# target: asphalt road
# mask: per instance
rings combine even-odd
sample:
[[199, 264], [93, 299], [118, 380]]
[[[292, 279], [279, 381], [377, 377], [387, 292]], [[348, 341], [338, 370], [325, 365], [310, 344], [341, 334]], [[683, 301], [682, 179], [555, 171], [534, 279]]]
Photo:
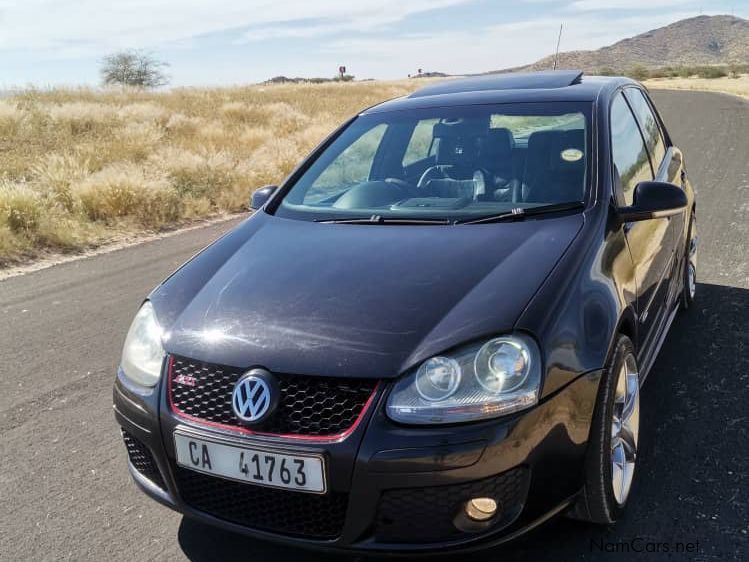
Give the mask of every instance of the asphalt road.
[[[111, 385], [125, 331], [142, 297], [168, 273], [232, 224], [228, 223], [62, 265], [0, 282], [0, 560], [322, 560], [330, 557], [258, 542], [195, 524], [145, 498], [128, 479], [125, 452], [114, 423], [111, 408]], [[685, 151], [688, 170], [698, 190], [698, 216], [700, 232], [700, 269], [697, 305], [678, 317], [643, 392], [640, 466], [627, 515], [615, 527], [602, 530], [560, 518], [520, 541], [474, 557], [481, 560], [668, 559], [663, 553], [616, 554], [617, 543], [634, 541], [636, 547], [645, 548], [648, 543], [696, 543], [697, 554], [671, 555], [671, 559], [738, 560], [749, 558], [749, 434], [749, 194], [749, 103], [718, 94], [658, 92], [654, 95], [676, 142]]]

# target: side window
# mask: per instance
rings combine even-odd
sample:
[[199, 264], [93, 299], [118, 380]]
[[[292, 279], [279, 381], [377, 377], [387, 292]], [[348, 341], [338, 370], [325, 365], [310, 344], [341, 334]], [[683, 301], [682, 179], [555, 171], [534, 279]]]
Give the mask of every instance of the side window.
[[636, 120], [622, 94], [620, 92], [616, 97], [611, 107], [611, 133], [612, 157], [615, 168], [614, 174], [618, 174], [618, 181], [627, 205], [632, 205], [634, 188], [639, 182], [653, 179], [653, 174], [645, 144]]
[[345, 187], [358, 183], [368, 181], [373, 163], [379, 147], [388, 126], [384, 123], [376, 126], [363, 134], [335, 158], [327, 168], [315, 181], [307, 192], [304, 199], [305, 204], [316, 203], [341, 191]]
[[414, 129], [410, 140], [403, 157], [402, 164], [405, 167], [418, 161], [429, 157], [433, 152], [433, 133], [434, 125], [439, 122], [439, 119], [430, 119], [428, 120], [422, 120], [417, 123]]
[[656, 173], [665, 156], [665, 144], [661, 129], [655, 116], [651, 108], [643, 94], [639, 89], [633, 88], [629, 88], [625, 90], [627, 98], [640, 124], [653, 164], [654, 169]]

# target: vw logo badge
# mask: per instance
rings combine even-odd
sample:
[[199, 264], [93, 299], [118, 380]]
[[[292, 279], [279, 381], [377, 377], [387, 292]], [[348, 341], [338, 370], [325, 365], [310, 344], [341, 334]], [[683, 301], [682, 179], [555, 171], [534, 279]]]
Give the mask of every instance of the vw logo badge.
[[248, 423], [257, 423], [266, 417], [275, 407], [279, 393], [276, 388], [275, 381], [270, 373], [262, 369], [253, 369], [239, 379], [235, 385], [232, 398], [232, 404], [234, 412], [239, 419]]

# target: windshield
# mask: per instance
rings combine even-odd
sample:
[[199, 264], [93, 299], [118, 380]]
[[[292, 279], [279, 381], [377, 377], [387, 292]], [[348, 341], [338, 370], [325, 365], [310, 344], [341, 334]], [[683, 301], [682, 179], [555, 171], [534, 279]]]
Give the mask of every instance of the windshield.
[[436, 108], [376, 113], [360, 116], [332, 142], [287, 192], [276, 212], [280, 216], [305, 220], [396, 219], [400, 220], [443, 219], [461, 221], [521, 209], [585, 200], [587, 190], [590, 104], [576, 103], [516, 103], [510, 104]]

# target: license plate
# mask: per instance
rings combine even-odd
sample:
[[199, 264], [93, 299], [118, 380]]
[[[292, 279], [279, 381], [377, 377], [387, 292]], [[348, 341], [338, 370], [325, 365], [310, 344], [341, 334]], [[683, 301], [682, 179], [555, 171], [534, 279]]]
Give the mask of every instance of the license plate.
[[175, 432], [174, 437], [177, 462], [180, 466], [196, 471], [229, 479], [269, 487], [283, 488], [315, 493], [322, 493], [326, 491], [323, 460], [320, 456], [282, 453], [261, 448], [232, 445], [207, 440]]

